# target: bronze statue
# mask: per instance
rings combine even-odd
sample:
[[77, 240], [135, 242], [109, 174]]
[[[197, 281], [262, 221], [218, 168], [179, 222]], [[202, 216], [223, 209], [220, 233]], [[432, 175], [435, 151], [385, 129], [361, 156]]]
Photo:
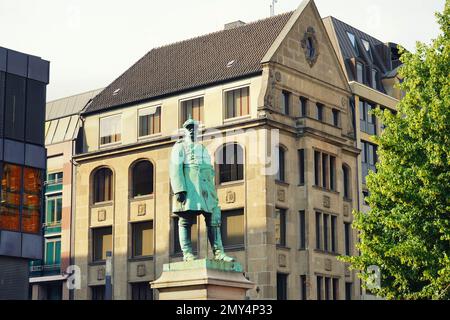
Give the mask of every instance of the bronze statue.
[[215, 187], [215, 174], [208, 151], [203, 145], [197, 142], [198, 124], [199, 123], [190, 118], [183, 124], [184, 132], [184, 137], [175, 143], [172, 149], [169, 171], [170, 171], [170, 182], [174, 193], [173, 206], [173, 212], [179, 216], [179, 239], [184, 261], [189, 261], [197, 259], [193, 254], [191, 238], [191, 228], [196, 218], [199, 214], [203, 214], [207, 228], [208, 239], [211, 245], [215, 259], [230, 262], [235, 260], [225, 254], [221, 238], [221, 210], [218, 203], [218, 199]]

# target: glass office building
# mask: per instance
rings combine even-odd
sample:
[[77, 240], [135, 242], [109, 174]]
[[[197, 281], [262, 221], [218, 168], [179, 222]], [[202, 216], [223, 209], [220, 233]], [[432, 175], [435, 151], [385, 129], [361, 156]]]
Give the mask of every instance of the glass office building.
[[46, 166], [46, 152], [44, 144], [44, 133], [46, 90], [49, 78], [49, 62], [35, 56], [0, 47], [0, 179], [1, 183], [0, 224], [0, 299], [26, 299], [28, 295], [28, 264], [30, 259], [41, 259], [43, 252], [42, 220], [43, 204], [43, 185]]

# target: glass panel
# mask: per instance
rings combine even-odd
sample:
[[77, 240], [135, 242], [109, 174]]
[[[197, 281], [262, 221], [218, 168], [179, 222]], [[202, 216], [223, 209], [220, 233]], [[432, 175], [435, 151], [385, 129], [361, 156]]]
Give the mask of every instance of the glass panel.
[[134, 165], [133, 170], [133, 197], [152, 194], [153, 192], [153, 165], [148, 161], [140, 161]]
[[25, 128], [26, 134], [26, 140], [30, 142], [42, 145], [44, 142], [44, 134], [45, 112], [46, 90], [46, 85], [41, 82], [29, 79], [27, 79], [27, 96], [26, 119], [26, 124]]
[[102, 168], [97, 171], [94, 176], [94, 203], [108, 201], [112, 200], [112, 171], [107, 168]]
[[222, 214], [222, 221], [223, 221], [222, 225], [223, 245], [226, 247], [244, 246], [244, 214], [243, 210], [235, 210], [233, 211], [224, 211]]
[[6, 75], [6, 82], [5, 113], [4, 117], [5, 131], [5, 137], [6, 137], [22, 141], [24, 140], [25, 118], [26, 83], [26, 79], [22, 77], [8, 73]]
[[143, 223], [139, 223], [133, 224], [133, 257], [144, 256], [148, 256], [153, 255], [153, 222], [145, 222]]
[[53, 241], [48, 241], [46, 245], [45, 266], [46, 265], [53, 265], [54, 263], [54, 254], [55, 256], [54, 250], [55, 242]]
[[20, 219], [19, 215], [20, 201], [20, 195], [22, 184], [22, 168], [19, 166], [5, 163], [3, 166], [3, 170], [1, 192], [1, 200], [0, 223], [0, 229], [15, 231], [20, 231]]
[[121, 140], [121, 115], [118, 115], [100, 119], [100, 145], [111, 143], [118, 142]]
[[357, 73], [357, 82], [363, 83], [364, 82], [363, 77], [364, 76], [363, 71], [363, 65], [361, 63], [357, 63], [356, 65]]

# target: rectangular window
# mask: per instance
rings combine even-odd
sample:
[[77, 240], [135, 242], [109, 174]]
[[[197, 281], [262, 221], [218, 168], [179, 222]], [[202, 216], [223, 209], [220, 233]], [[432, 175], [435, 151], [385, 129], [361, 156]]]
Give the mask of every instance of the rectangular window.
[[344, 222], [344, 231], [345, 251], [345, 255], [350, 256], [351, 252], [351, 223]]
[[300, 116], [303, 117], [307, 117], [307, 111], [308, 99], [304, 97], [300, 97]]
[[336, 190], [336, 159], [335, 157], [319, 151], [314, 151], [314, 162], [315, 166], [314, 170], [315, 176], [315, 186], [320, 187], [331, 190]]
[[277, 208], [275, 210], [275, 227], [276, 245], [284, 247], [286, 246], [286, 210]]
[[151, 107], [138, 110], [138, 125], [139, 137], [143, 137], [155, 134], [161, 132], [161, 107], [157, 106], [158, 107]]
[[59, 184], [63, 182], [63, 172], [58, 172], [54, 173], [48, 174], [47, 179], [47, 185]]
[[13, 164], [3, 163], [2, 165], [3, 173], [2, 171], [1, 190], [0, 229], [14, 231], [20, 231], [20, 208], [21, 202], [22, 180], [22, 167]]
[[100, 119], [100, 145], [105, 145], [113, 143], [121, 142], [121, 130], [122, 132], [121, 123], [121, 115], [115, 115], [107, 117]]
[[340, 125], [340, 111], [336, 109], [332, 109], [333, 121], [333, 125], [337, 127], [341, 126]]
[[331, 278], [327, 277], [324, 277], [325, 293], [325, 300], [330, 300], [331, 294]]
[[[180, 254], [182, 252], [179, 241], [179, 216], [174, 216], [172, 221], [173, 225], [173, 244], [172, 246], [173, 250], [173, 254], [176, 255]], [[192, 248], [194, 253], [198, 252], [198, 244], [197, 246], [198, 240], [198, 228], [197, 221], [196, 217], [193, 217], [193, 223], [191, 229], [191, 236]]]
[[331, 231], [330, 229], [331, 235], [331, 252], [336, 253], [337, 251], [337, 227], [336, 229], [337, 223], [337, 217], [332, 215], [331, 218], [331, 227], [330, 225]]
[[306, 249], [306, 222], [305, 211], [303, 210], [302, 209], [299, 213], [299, 238], [300, 236], [299, 243], [299, 249]]
[[358, 62], [359, 63], [356, 63], [356, 77], [357, 82], [362, 83], [364, 83], [364, 68], [363, 64]]
[[153, 300], [153, 291], [150, 287], [150, 283], [146, 281], [144, 282], [131, 283], [132, 295], [132, 300]]
[[92, 229], [93, 253], [93, 262], [104, 261], [106, 260], [106, 251], [112, 251], [112, 227], [104, 227], [102, 228], [96, 228]]
[[241, 88], [225, 92], [225, 97], [226, 109], [225, 118], [228, 119], [236, 117], [244, 116], [249, 114], [249, 108], [250, 104], [249, 97], [249, 87]]
[[300, 300], [307, 300], [307, 282], [306, 275], [301, 275], [300, 278]]
[[372, 88], [374, 89], [378, 89], [378, 73], [376, 69], [372, 69], [371, 75], [372, 81], [371, 80], [372, 84]]
[[92, 300], [104, 300], [105, 298], [105, 286], [103, 285], [100, 285], [96, 286], [91, 286], [91, 294]]
[[[45, 240], [45, 251], [44, 264], [47, 266], [51, 266], [60, 265], [61, 253], [61, 239], [59, 238], [51, 238]], [[50, 271], [50, 268], [46, 268], [49, 269]]]
[[277, 273], [277, 300], [287, 300], [288, 296], [287, 295], [287, 287], [288, 289], [287, 282], [288, 274]]
[[323, 121], [324, 117], [323, 118], [324, 109], [324, 105], [320, 103], [316, 103], [317, 115], [316, 113], [317, 119], [317, 120], [322, 121]]
[[322, 300], [323, 294], [322, 295], [323, 285], [323, 277], [321, 276], [317, 276], [316, 291], [317, 289], [317, 300]]
[[369, 173], [369, 171], [373, 171], [376, 172], [377, 155], [376, 154], [377, 150], [377, 146], [368, 142], [364, 141], [361, 141], [361, 145], [362, 151], [361, 155], [362, 163], [362, 175], [364, 185], [366, 182], [366, 178]]
[[329, 251], [329, 215], [327, 214], [323, 214], [323, 226], [324, 244], [324, 251]]
[[291, 96], [290, 92], [283, 90], [282, 93], [281, 105], [282, 113], [286, 115], [289, 115], [290, 113], [290, 96]]
[[222, 211], [222, 218], [221, 230], [223, 246], [228, 249], [233, 248], [239, 248], [245, 246], [244, 237], [244, 211], [245, 210], [241, 209], [234, 210]]
[[350, 282], [346, 282], [345, 285], [345, 299], [348, 300], [352, 300], [352, 283]]
[[147, 221], [149, 222], [133, 223], [132, 226], [132, 248], [133, 246], [132, 255], [133, 257], [152, 256], [154, 252], [153, 237], [153, 221]]
[[47, 196], [46, 207], [46, 224], [49, 225], [57, 224], [61, 222], [62, 214], [62, 195], [60, 194], [55, 196], [54, 195], [50, 196]]
[[37, 144], [42, 145], [44, 144], [44, 135], [46, 91], [46, 84], [35, 80], [27, 79], [27, 86], [26, 119], [25, 123], [26, 141]]
[[360, 123], [361, 131], [362, 131], [369, 134], [374, 135], [376, 134], [376, 116], [370, 112], [374, 109], [374, 108], [372, 104], [366, 101], [362, 100], [359, 101]]
[[334, 156], [330, 156], [330, 170], [329, 174], [330, 184], [330, 189], [334, 191], [336, 190], [336, 159]]
[[27, 167], [23, 167], [23, 182], [24, 186], [23, 191], [22, 226], [22, 232], [31, 233], [39, 233], [41, 229], [41, 214], [41, 197], [43, 178], [43, 171], [41, 170]]
[[328, 162], [329, 157], [327, 154], [323, 153], [322, 154], [322, 187], [326, 189], [330, 188], [329, 187], [329, 181], [328, 177], [329, 171], [329, 160]]
[[334, 300], [338, 300], [339, 298], [339, 279], [337, 278], [332, 278], [332, 299]]
[[201, 123], [204, 121], [204, 98], [202, 97], [201, 97], [193, 99], [187, 100], [181, 102], [181, 125], [187, 120], [188, 120], [190, 116], [191, 118]]
[[[4, 115], [5, 137], [17, 140], [24, 141], [25, 125], [25, 112], [26, 90], [26, 78], [12, 74], [6, 72], [5, 108]], [[36, 136], [40, 136], [38, 132]]]
[[316, 212], [316, 249], [321, 250], [322, 248], [322, 225], [321, 221], [322, 219], [322, 215], [320, 212]]
[[299, 151], [298, 149], [299, 165], [299, 185], [304, 185], [305, 183], [305, 151], [304, 149], [300, 149]]
[[321, 154], [319, 151], [315, 151], [314, 154], [314, 160], [315, 166], [314, 170], [315, 174], [315, 184], [316, 186], [320, 186], [320, 182], [321, 162]]

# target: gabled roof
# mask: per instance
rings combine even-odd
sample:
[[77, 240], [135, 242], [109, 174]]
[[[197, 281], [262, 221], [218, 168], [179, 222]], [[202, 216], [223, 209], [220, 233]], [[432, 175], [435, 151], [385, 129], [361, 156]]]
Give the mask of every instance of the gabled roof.
[[212, 84], [253, 75], [262, 72], [261, 61], [293, 13], [289, 12], [230, 29], [216, 32], [202, 36], [153, 49], [149, 52], [94, 98], [92, 102], [83, 113], [94, 113], [133, 103], [140, 102]]

